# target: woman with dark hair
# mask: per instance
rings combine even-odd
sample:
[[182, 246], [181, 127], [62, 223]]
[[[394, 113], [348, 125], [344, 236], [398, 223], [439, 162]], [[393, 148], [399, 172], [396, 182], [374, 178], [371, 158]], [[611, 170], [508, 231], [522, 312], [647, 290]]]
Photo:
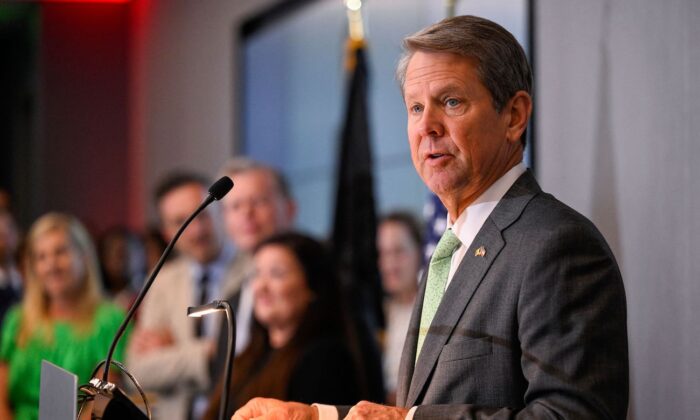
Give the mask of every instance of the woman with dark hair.
[[387, 388], [386, 401], [391, 404], [395, 404], [399, 365], [418, 288], [419, 274], [422, 263], [422, 254], [421, 247], [422, 243], [421, 226], [414, 216], [407, 212], [393, 212], [382, 218], [378, 227], [377, 238], [377, 246], [379, 257], [378, 263], [383, 287], [385, 293], [384, 304], [384, 313], [386, 325], [382, 338], [383, 348], [383, 356], [382, 365], [384, 377], [384, 382]]
[[[258, 245], [254, 252], [254, 272], [252, 285], [254, 293], [254, 321], [251, 334], [251, 343], [234, 361], [228, 418], [252, 397], [268, 397], [312, 403], [350, 404], [363, 397], [357, 375], [362, 369], [357, 368], [341, 303], [338, 280], [332, 260], [322, 245], [311, 238], [295, 233], [285, 233], [271, 236]], [[218, 386], [205, 419], [216, 419], [219, 408], [222, 386]]]
[[130, 308], [136, 297], [136, 292], [132, 286], [132, 278], [134, 274], [134, 257], [138, 255], [135, 249], [138, 245], [135, 237], [127, 228], [120, 226], [115, 226], [104, 232], [97, 241], [97, 248], [105, 294], [114, 303], [126, 311]]

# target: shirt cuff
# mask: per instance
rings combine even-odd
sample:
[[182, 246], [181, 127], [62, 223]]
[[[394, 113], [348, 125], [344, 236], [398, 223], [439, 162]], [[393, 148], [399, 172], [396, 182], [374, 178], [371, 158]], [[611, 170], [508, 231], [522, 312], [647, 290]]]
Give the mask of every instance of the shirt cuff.
[[318, 404], [314, 403], [312, 406], [318, 409], [319, 416], [319, 420], [339, 420], [339, 415], [337, 410], [335, 406], [330, 405]]
[[413, 420], [413, 418], [418, 407], [416, 406], [415, 406], [411, 408], [405, 417], [405, 419], [403, 420]]

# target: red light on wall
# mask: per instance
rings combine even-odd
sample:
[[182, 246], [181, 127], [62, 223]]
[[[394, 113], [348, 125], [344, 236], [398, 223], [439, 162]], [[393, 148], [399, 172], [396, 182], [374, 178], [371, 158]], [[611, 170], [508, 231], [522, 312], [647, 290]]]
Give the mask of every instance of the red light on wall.
[[83, 3], [96, 4], [105, 3], [109, 4], [122, 3], [127, 3], [131, 0], [29, 0], [26, 2], [50, 3]]

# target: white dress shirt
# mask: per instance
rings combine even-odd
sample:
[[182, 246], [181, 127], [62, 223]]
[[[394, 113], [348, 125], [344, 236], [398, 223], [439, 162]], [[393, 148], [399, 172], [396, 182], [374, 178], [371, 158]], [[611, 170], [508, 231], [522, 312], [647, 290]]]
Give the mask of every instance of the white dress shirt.
[[[206, 265], [202, 265], [194, 261], [191, 261], [193, 296], [192, 306], [196, 306], [200, 305], [199, 299], [201, 292], [201, 285], [198, 283], [206, 270], [208, 275], [208, 280], [206, 286], [206, 304], [214, 300], [224, 298], [221, 294], [225, 276], [229, 263], [233, 257], [234, 251], [230, 245], [225, 243], [216, 259]], [[209, 338], [214, 338], [218, 333], [218, 317], [207, 316], [202, 318], [202, 326], [203, 336]]]

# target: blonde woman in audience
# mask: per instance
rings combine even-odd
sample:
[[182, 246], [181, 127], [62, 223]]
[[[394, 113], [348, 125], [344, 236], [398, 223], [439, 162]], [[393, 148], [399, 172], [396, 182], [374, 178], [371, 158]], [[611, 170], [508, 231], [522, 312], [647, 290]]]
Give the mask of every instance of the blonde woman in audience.
[[[104, 358], [114, 334], [123, 318], [123, 311], [102, 299], [98, 265], [93, 245], [88, 233], [81, 223], [72, 216], [56, 213], [49, 213], [38, 219], [31, 228], [27, 236], [26, 254], [24, 260], [26, 267], [25, 294], [20, 305], [11, 309], [3, 323], [0, 339], [0, 419], [29, 420], [38, 418], [41, 360], [47, 360], [78, 375], [79, 383], [86, 383], [96, 365]], [[124, 340], [115, 355], [115, 360], [122, 360]]]

